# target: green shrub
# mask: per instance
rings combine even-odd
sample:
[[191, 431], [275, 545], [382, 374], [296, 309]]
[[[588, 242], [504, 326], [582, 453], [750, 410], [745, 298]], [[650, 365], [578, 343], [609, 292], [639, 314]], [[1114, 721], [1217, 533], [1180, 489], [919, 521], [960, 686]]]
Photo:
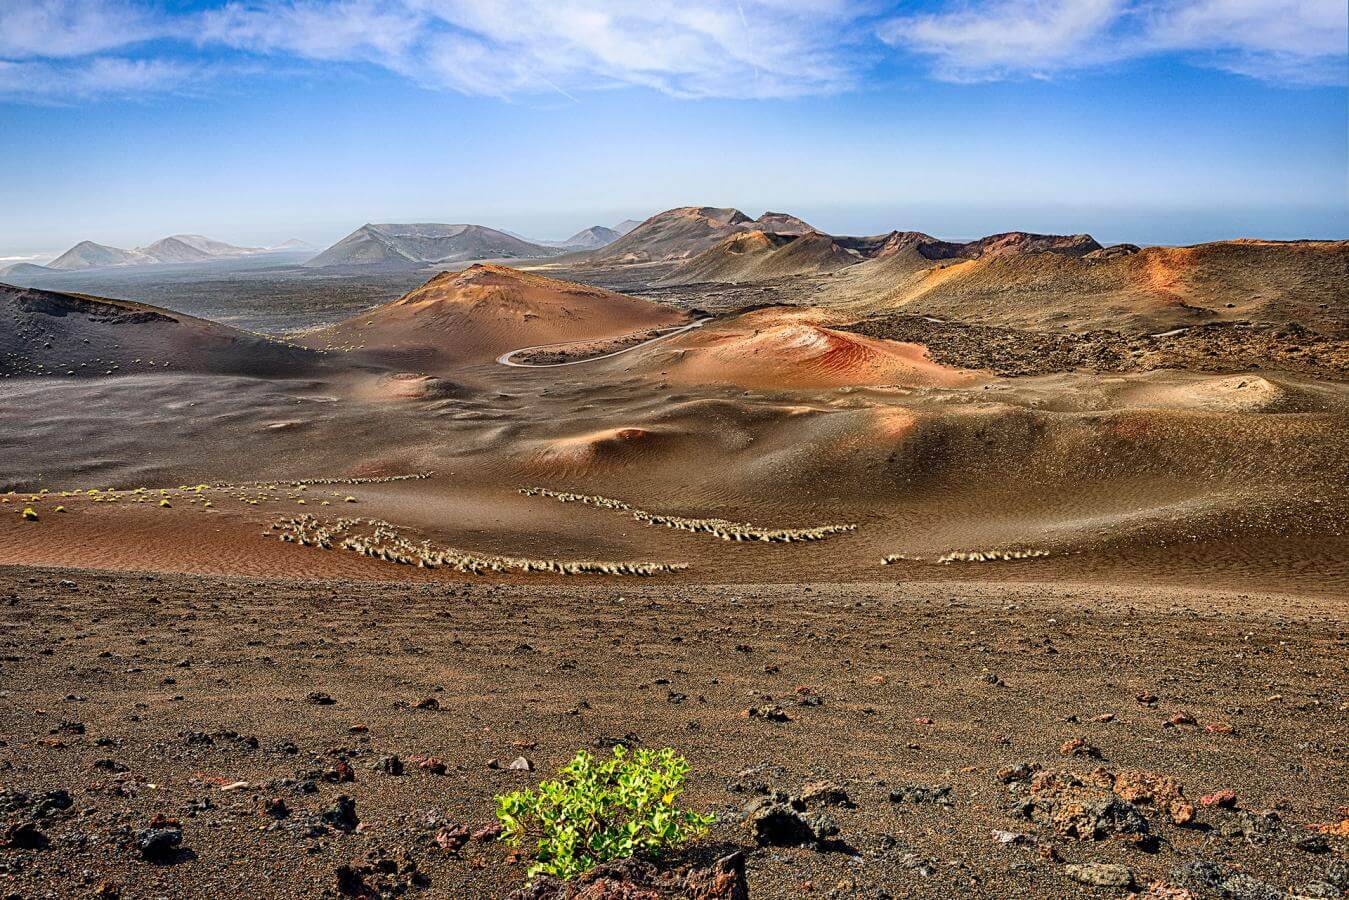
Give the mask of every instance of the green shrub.
[[599, 760], [583, 749], [549, 781], [544, 781], [535, 789], [527, 789], [496, 797], [497, 815], [503, 827], [502, 840], [517, 848], [528, 837], [537, 835], [536, 863], [529, 870], [530, 880], [544, 872], [567, 880], [602, 863], [640, 853], [654, 857], [704, 833], [715, 817], [677, 808], [676, 802], [689, 768], [688, 761], [671, 749], [631, 751], [616, 745], [610, 758]]

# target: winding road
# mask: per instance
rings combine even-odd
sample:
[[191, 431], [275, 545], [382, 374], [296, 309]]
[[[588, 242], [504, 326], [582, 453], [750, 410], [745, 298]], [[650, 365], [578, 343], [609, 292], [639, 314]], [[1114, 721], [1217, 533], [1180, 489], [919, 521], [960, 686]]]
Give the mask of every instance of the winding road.
[[526, 368], [546, 368], [577, 365], [612, 358], [667, 339], [704, 325], [711, 318], [701, 318], [687, 325], [672, 328], [652, 338], [622, 349], [604, 354], [566, 362], [535, 364], [516, 362], [511, 357], [531, 351], [581, 344], [594, 343], [594, 339], [531, 346], [506, 352], [496, 359], [497, 363], [507, 366]]

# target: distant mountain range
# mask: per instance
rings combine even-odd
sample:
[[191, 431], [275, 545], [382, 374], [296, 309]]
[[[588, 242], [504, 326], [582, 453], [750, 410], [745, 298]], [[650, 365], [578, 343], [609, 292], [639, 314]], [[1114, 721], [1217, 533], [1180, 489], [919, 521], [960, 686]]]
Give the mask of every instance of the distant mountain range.
[[[1056, 236], [1011, 232], [964, 243], [946, 241], [913, 230], [858, 237], [826, 234], [795, 215], [768, 211], [755, 219], [732, 207], [686, 206], [663, 211], [641, 222], [626, 220], [612, 227], [594, 224], [560, 241], [538, 240], [477, 224], [408, 223], [367, 223], [301, 264], [309, 268], [452, 266], [490, 260], [556, 260], [563, 266], [616, 266], [663, 263], [674, 267], [658, 278], [664, 284], [756, 281], [800, 275], [826, 274], [867, 262], [875, 263], [869, 270], [898, 272], [940, 261], [1046, 252], [1080, 256], [1102, 248], [1087, 235]], [[36, 276], [101, 268], [200, 262], [263, 253], [314, 249], [296, 238], [270, 248], [241, 247], [196, 234], [176, 234], [131, 251], [84, 240], [45, 266], [22, 262], [0, 270], [0, 275]]]
[[633, 227], [620, 237], [589, 256], [588, 263], [609, 265], [668, 261], [691, 258], [734, 235], [751, 231], [758, 231], [786, 235], [799, 235], [814, 232], [814, 228], [797, 217], [782, 213], [766, 212], [757, 219], [752, 219], [738, 209], [709, 207], [680, 207], [662, 212]]
[[606, 245], [621, 237], [621, 233], [615, 229], [597, 225], [582, 230], [563, 241], [535, 241], [540, 245], [553, 248], [558, 248], [570, 251], [583, 251], [597, 249]]
[[[312, 268], [379, 265], [399, 266], [470, 262], [483, 260], [544, 258], [602, 248], [639, 223], [627, 219], [614, 228], [597, 225], [585, 228], [563, 241], [534, 241], [512, 233], [480, 225], [424, 223], [414, 224], [365, 224], [303, 264]], [[312, 244], [293, 238], [271, 247], [240, 247], [197, 234], [170, 235], [144, 247], [126, 249], [83, 240], [46, 265], [24, 262], [0, 268], [0, 275], [36, 276], [109, 267], [145, 266], [166, 263], [201, 262], [269, 252], [316, 250]]]
[[[113, 266], [141, 266], [168, 263], [199, 262], [268, 252], [267, 248], [241, 247], [196, 234], [178, 234], [163, 238], [144, 247], [128, 250], [85, 240], [75, 245], [45, 266], [31, 263], [20, 263], [0, 270], [0, 274], [35, 274], [72, 271]], [[304, 242], [292, 241], [302, 246]]]
[[85, 240], [75, 245], [50, 263], [45, 267], [54, 270], [74, 270], [99, 267], [150, 263], [156, 261], [143, 254]]
[[479, 225], [426, 223], [410, 224], [365, 224], [303, 265], [315, 268], [342, 266], [394, 265], [462, 262], [489, 259], [541, 258], [556, 255], [562, 251], [525, 240], [507, 233]]
[[179, 234], [166, 237], [144, 247], [126, 250], [83, 240], [49, 264], [48, 268], [60, 270], [76, 270], [100, 266], [145, 265], [161, 263], [192, 262], [264, 252], [262, 248], [236, 246], [201, 235], [191, 234]]
[[474, 224], [410, 223], [365, 224], [303, 265], [315, 268], [345, 266], [449, 264], [484, 260], [546, 258], [563, 254], [597, 250], [618, 239], [636, 224], [629, 220], [612, 229], [598, 224], [582, 230], [563, 241], [533, 240], [512, 232]]

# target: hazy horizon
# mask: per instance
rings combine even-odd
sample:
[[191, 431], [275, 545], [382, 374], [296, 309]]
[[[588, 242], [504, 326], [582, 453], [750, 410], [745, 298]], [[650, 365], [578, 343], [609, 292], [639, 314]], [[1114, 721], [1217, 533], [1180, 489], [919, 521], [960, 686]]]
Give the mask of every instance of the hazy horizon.
[[324, 247], [368, 221], [472, 222], [545, 240], [690, 203], [786, 210], [832, 233], [865, 234], [900, 228], [963, 239], [1001, 231], [1089, 232], [1104, 242], [1184, 244], [1229, 237], [1349, 238], [1347, 11], [1333, 0], [1145, 0], [1060, 0], [1027, 6], [992, 0], [860, 4], [840, 0], [653, 3], [638, 8], [613, 0], [504, 5], [496, 2], [192, 2], [169, 6], [149, 0], [40, 0], [0, 8], [0, 115], [17, 139], [0, 148], [0, 196], [25, 214], [0, 227], [0, 258], [53, 257], [80, 240], [133, 248], [172, 233], [194, 232], [237, 243], [273, 244], [294, 236]]
[[[1246, 237], [1280, 240], [1313, 239], [1345, 239], [1349, 231], [1338, 215], [1323, 216], [1284, 210], [1252, 210], [1234, 214], [1153, 214], [1143, 211], [1002, 210], [996, 211], [934, 209], [916, 215], [897, 210], [891, 217], [879, 210], [822, 208], [811, 210], [789, 204], [684, 203], [678, 205], [735, 206], [752, 217], [769, 210], [796, 214], [828, 234], [869, 235], [898, 230], [919, 230], [943, 239], [966, 240], [1012, 230], [1059, 234], [1089, 233], [1104, 245], [1120, 243], [1175, 246]], [[646, 211], [598, 211], [591, 214], [531, 213], [508, 214], [504, 221], [487, 215], [452, 217], [428, 215], [370, 217], [350, 225], [316, 226], [301, 223], [290, 229], [272, 223], [262, 226], [224, 223], [217, 227], [186, 226], [152, 232], [124, 232], [121, 240], [86, 235], [72, 238], [64, 245], [41, 248], [0, 248], [0, 266], [20, 262], [46, 263], [85, 240], [129, 250], [173, 234], [199, 234], [241, 246], [272, 248], [290, 239], [300, 239], [320, 250], [335, 243], [368, 222], [475, 224], [513, 233], [532, 240], [561, 240], [594, 225], [612, 227], [627, 219], [641, 221], [672, 206]], [[1302, 224], [1325, 220], [1322, 230]]]

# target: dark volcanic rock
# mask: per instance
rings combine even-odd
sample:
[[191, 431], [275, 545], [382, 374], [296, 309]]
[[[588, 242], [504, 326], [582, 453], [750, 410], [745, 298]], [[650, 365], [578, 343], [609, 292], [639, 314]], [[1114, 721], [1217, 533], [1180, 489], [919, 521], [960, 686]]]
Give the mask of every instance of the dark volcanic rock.
[[758, 843], [762, 845], [779, 846], [797, 846], [817, 843], [821, 838], [814, 823], [802, 815], [791, 802], [783, 800], [779, 797], [767, 797], [751, 802], [746, 810], [745, 823]]
[[737, 852], [720, 858], [707, 868], [690, 870], [685, 876], [683, 885], [685, 893], [691, 900], [748, 900], [749, 892], [745, 874], [745, 858], [743, 853]]
[[165, 825], [161, 827], [150, 827], [137, 833], [135, 843], [141, 854], [145, 859], [156, 862], [165, 862], [173, 860], [177, 856], [183, 837], [182, 828], [171, 825]]
[[1173, 870], [1172, 876], [1175, 881], [1186, 888], [1211, 894], [1231, 900], [1283, 900], [1286, 896], [1285, 892], [1247, 874], [1239, 872], [1223, 864], [1201, 859], [1186, 863]]
[[325, 824], [344, 832], [352, 832], [359, 826], [359, 819], [356, 813], [356, 805], [354, 799], [346, 795], [340, 795], [334, 799], [333, 805], [321, 814], [321, 819]]
[[51, 845], [49, 840], [33, 823], [22, 823], [8, 827], [6, 832], [4, 846], [13, 849], [38, 850], [45, 849]]
[[338, 867], [335, 872], [336, 891], [339, 896], [354, 897], [367, 897], [371, 895], [370, 889], [365, 882], [363, 874], [354, 866], [345, 864]]

